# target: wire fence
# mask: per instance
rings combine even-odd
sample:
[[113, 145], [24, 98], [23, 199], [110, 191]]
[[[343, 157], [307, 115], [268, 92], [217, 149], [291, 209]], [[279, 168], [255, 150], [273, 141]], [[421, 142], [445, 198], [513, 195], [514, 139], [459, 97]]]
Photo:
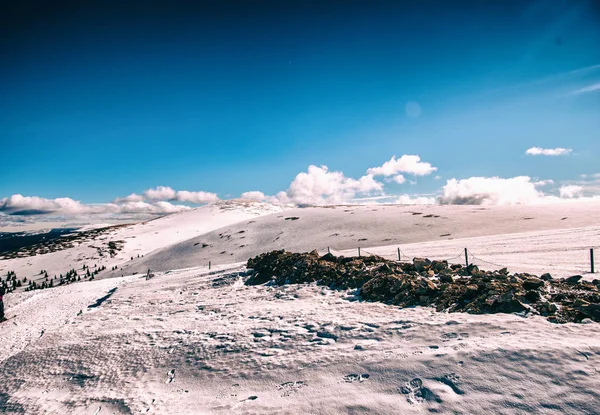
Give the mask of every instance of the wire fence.
[[468, 248], [453, 251], [449, 249], [431, 249], [426, 252], [418, 251], [414, 248], [406, 249], [388, 246], [365, 249], [361, 247], [353, 249], [337, 250], [331, 247], [318, 250], [322, 255], [328, 252], [336, 256], [378, 256], [388, 260], [399, 262], [412, 262], [414, 258], [427, 258], [431, 260], [447, 261], [448, 264], [473, 265], [486, 270], [495, 270], [506, 268], [514, 272], [542, 273], [549, 272], [561, 276], [596, 273], [594, 254], [594, 248], [584, 248], [580, 247], [565, 249], [548, 249], [532, 247], [529, 251], [516, 249], [512, 250], [506, 247], [499, 249], [481, 248], [481, 251], [473, 251]]

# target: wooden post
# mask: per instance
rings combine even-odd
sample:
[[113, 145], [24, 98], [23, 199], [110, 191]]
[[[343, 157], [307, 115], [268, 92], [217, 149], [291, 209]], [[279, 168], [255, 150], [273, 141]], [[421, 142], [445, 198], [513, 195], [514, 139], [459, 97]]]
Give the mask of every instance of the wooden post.
[[211, 262], [210, 260], [208, 265], [209, 271], [211, 268]]
[[398, 259], [399, 263], [401, 260], [401, 256], [400, 249], [398, 246], [397, 251], [398, 255]]
[[467, 248], [465, 248], [464, 251], [465, 257], [466, 267], [470, 266], [469, 265], [468, 256]]
[[595, 272], [594, 263], [594, 251], [592, 247], [590, 250], [590, 257], [591, 269], [591, 273], [593, 273]]
[[360, 247], [358, 247], [358, 257], [360, 257], [361, 256], [360, 251]]

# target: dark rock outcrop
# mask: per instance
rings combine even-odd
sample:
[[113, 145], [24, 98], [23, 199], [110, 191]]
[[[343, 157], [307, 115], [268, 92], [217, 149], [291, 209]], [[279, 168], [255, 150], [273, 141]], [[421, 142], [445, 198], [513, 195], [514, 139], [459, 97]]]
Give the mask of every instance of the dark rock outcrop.
[[337, 257], [329, 253], [321, 257], [316, 250], [309, 253], [293, 253], [280, 250], [262, 254], [249, 260], [247, 265], [251, 270], [245, 284], [252, 285], [268, 283], [276, 285], [314, 283], [328, 286], [333, 289], [352, 289], [359, 288], [362, 299], [369, 301], [378, 301], [403, 307], [422, 306], [435, 307], [437, 311], [464, 312], [475, 314], [524, 312], [544, 315], [553, 323], [580, 322], [587, 318], [600, 323], [600, 288], [598, 279], [593, 282], [581, 281], [582, 276], [575, 276], [564, 279], [554, 279], [547, 273], [540, 277], [524, 273], [509, 274], [506, 268], [495, 271], [485, 271], [472, 264], [466, 267], [456, 264], [450, 265], [445, 261], [430, 260], [426, 258], [416, 258], [411, 262], [400, 263], [375, 256], [359, 257]]

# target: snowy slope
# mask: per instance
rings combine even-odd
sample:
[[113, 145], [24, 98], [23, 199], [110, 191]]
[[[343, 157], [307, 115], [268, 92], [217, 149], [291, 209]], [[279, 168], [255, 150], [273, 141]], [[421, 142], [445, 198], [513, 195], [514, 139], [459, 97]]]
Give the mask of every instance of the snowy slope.
[[324, 253], [328, 248], [346, 255], [356, 255], [358, 246], [366, 253], [371, 252], [393, 259], [397, 257], [397, 248], [401, 249], [403, 257], [411, 259], [416, 256], [446, 259], [454, 256], [457, 263], [465, 259], [456, 257], [467, 247], [478, 258], [494, 263], [488, 264], [473, 257], [470, 261], [487, 268], [508, 267], [514, 271], [557, 272], [571, 275], [589, 270], [589, 248], [600, 245], [600, 203], [590, 204], [568, 204], [544, 206], [502, 206], [490, 207], [466, 206], [346, 206], [293, 209], [230, 225], [156, 251], [140, 260], [126, 264], [118, 275], [145, 272], [148, 268], [162, 271], [181, 268], [233, 262], [240, 262], [264, 252], [276, 249], [304, 252], [316, 249]]
[[[328, 245], [335, 253], [354, 254], [359, 243], [364, 253], [395, 257], [399, 245], [406, 256], [453, 257], [468, 247], [476, 264], [479, 258], [510, 267], [512, 271], [551, 272], [557, 277], [587, 270], [587, 249], [600, 241], [600, 210], [597, 205], [487, 208], [460, 206], [415, 207], [375, 206], [293, 209], [279, 212], [269, 205], [242, 205], [238, 202], [204, 208], [121, 229], [116, 236], [127, 241], [118, 259], [125, 275], [38, 291], [11, 293], [5, 297], [8, 321], [0, 325], [0, 409], [4, 413], [125, 414], [137, 413], [178, 414], [337, 414], [341, 413], [414, 414], [598, 414], [600, 405], [600, 327], [597, 323], [556, 325], [539, 316], [446, 314], [422, 307], [403, 309], [379, 303], [360, 302], [353, 292], [340, 292], [310, 285], [276, 287], [245, 286], [238, 274], [249, 256], [276, 248], [325, 251]], [[36, 259], [35, 268], [66, 267], [62, 262], [88, 254], [82, 246]], [[138, 275], [127, 275], [136, 269], [128, 264], [164, 270], [148, 281]], [[0, 265], [13, 269], [22, 260], [10, 260]], [[205, 261], [213, 257], [213, 268], [209, 273]]]
[[[41, 270], [46, 270], [50, 276], [66, 273], [70, 268], [79, 269], [85, 264], [92, 267], [95, 263], [99, 267], [103, 265], [109, 269], [116, 265], [120, 267], [131, 260], [131, 256], [136, 259], [153, 251], [170, 245], [240, 221], [245, 221], [275, 212], [281, 212], [284, 207], [263, 203], [237, 200], [214, 203], [188, 211], [173, 214], [153, 220], [114, 229], [94, 240], [85, 241], [70, 249], [24, 258], [0, 260], [0, 275], [5, 275], [8, 270], [15, 271], [19, 278], [27, 277], [29, 279], [38, 275]], [[106, 245], [109, 241], [124, 241], [123, 249], [112, 259], [107, 255], [99, 257], [96, 247]]]
[[[118, 414], [144, 413], [179, 414], [337, 414], [342, 413], [413, 414], [435, 413], [446, 414], [597, 414], [600, 400], [600, 324], [555, 325], [538, 316], [525, 318], [515, 315], [474, 315], [437, 313], [425, 308], [400, 309], [378, 303], [355, 302], [353, 294], [310, 285], [276, 287], [244, 286], [239, 279], [207, 274], [206, 270], [197, 269], [161, 274], [148, 281], [138, 277], [117, 278], [72, 285], [34, 293], [19, 293], [8, 297], [8, 309], [17, 316], [0, 326], [3, 343], [0, 352], [0, 407], [5, 413]], [[86, 308], [115, 287], [113, 295], [96, 308]]]

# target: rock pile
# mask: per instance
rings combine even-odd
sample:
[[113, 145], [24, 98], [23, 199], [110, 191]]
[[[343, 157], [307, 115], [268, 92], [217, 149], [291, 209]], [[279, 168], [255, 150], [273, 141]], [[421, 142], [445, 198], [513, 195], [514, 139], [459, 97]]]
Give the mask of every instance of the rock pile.
[[268, 283], [276, 285], [309, 283], [314, 282], [335, 289], [360, 288], [360, 295], [364, 300], [384, 302], [402, 307], [418, 306], [433, 306], [437, 311], [462, 312], [476, 314], [521, 312], [540, 314], [557, 323], [578, 322], [589, 319], [600, 323], [600, 279], [592, 282], [582, 281], [582, 276], [573, 276], [566, 279], [554, 279], [548, 274], [538, 276], [522, 273], [509, 274], [507, 270], [484, 271], [472, 264], [467, 267], [456, 264], [450, 265], [445, 261], [432, 261], [426, 258], [414, 258], [412, 262], [399, 263], [375, 256], [359, 257], [336, 257], [330, 254], [320, 256], [317, 251], [306, 253], [293, 253], [280, 250], [262, 254], [249, 260], [247, 265], [251, 270], [246, 285], [254, 285]]

